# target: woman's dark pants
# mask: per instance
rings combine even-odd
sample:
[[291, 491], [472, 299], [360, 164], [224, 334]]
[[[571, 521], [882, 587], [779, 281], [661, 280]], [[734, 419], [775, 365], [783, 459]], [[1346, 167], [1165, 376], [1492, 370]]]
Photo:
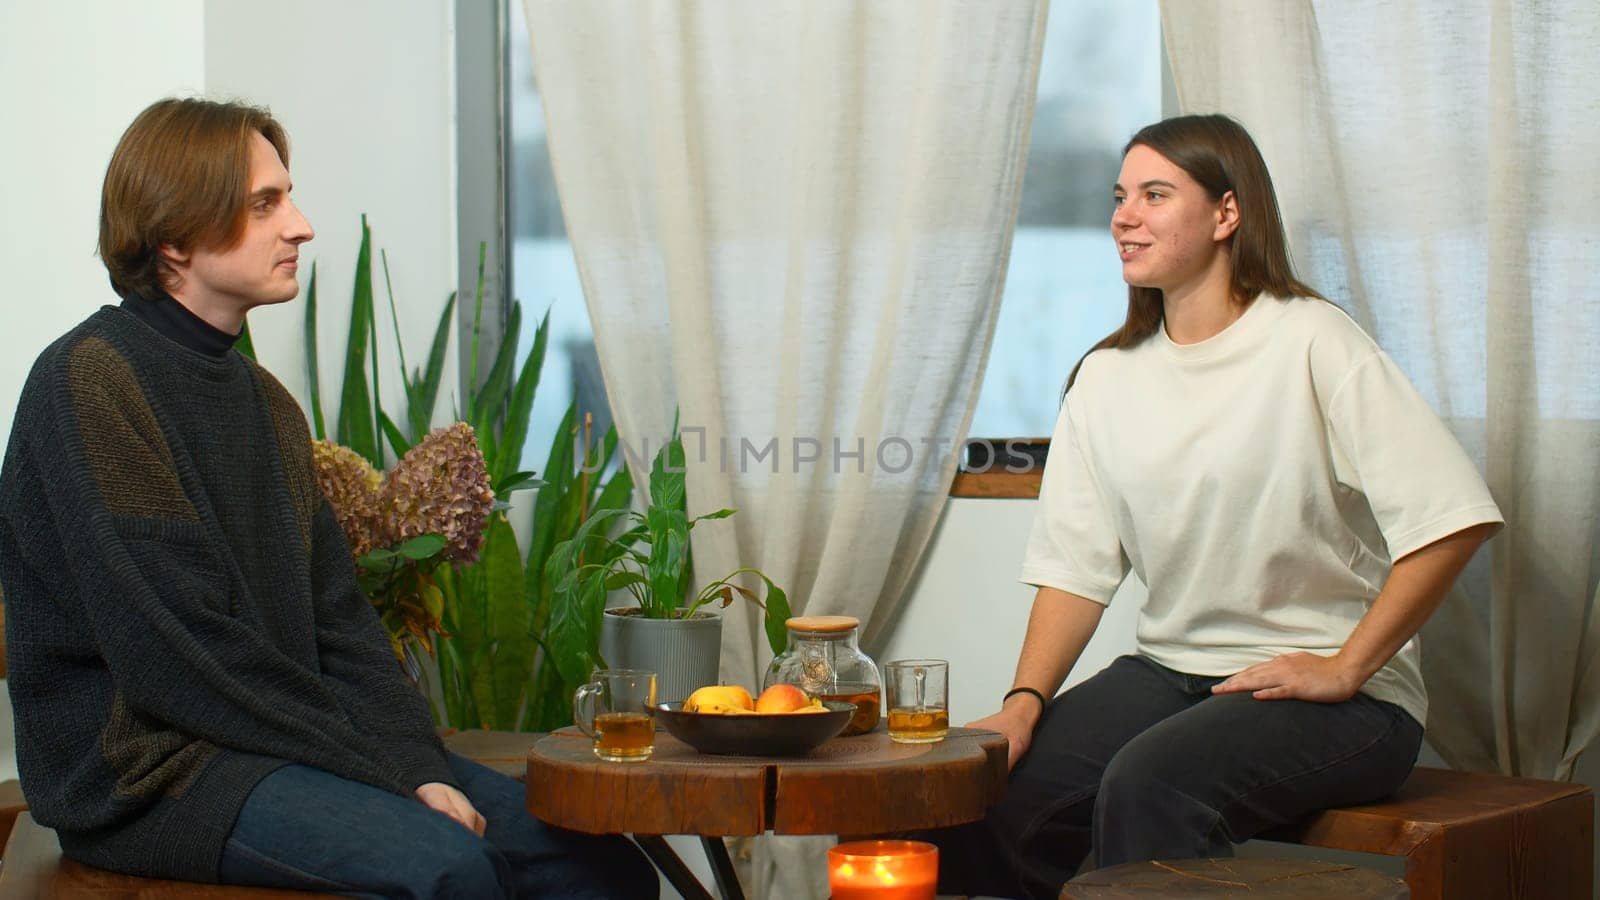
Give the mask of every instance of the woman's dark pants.
[[1185, 675], [1138, 656], [1125, 656], [1048, 704], [1028, 751], [1013, 770], [1005, 796], [984, 821], [927, 835], [941, 846], [941, 892], [1055, 898], [1092, 849], [1097, 869], [1133, 861], [1230, 856], [1233, 846], [1273, 826], [1295, 822], [1320, 809], [1378, 799], [1395, 791], [1412, 771], [1422, 739], [1422, 727], [1400, 707], [1361, 694], [1340, 704], [1254, 699], [1248, 692], [1213, 696], [1209, 690], [1223, 678]]

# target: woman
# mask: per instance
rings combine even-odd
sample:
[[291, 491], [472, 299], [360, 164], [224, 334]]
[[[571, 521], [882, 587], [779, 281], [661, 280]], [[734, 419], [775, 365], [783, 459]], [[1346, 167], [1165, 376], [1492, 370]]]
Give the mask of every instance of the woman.
[[[1097, 868], [1138, 860], [1229, 856], [1232, 844], [1322, 808], [1376, 799], [1399, 787], [1414, 765], [1427, 712], [1415, 635], [1474, 552], [1503, 520], [1471, 461], [1394, 364], [1347, 316], [1294, 277], [1266, 164], [1243, 127], [1223, 116], [1185, 116], [1145, 127], [1125, 147], [1111, 224], [1129, 290], [1128, 320], [1079, 362], [1064, 397], [1021, 578], [1038, 588], [1013, 684], [999, 712], [972, 723], [1007, 735], [1013, 769], [1007, 796], [974, 831], [985, 840], [946, 841], [949, 888], [1054, 897], [1092, 848]], [[1137, 651], [1051, 701], [1130, 569], [1150, 588], [1139, 618]], [[962, 868], [1000, 873], [1002, 883], [964, 886]]]

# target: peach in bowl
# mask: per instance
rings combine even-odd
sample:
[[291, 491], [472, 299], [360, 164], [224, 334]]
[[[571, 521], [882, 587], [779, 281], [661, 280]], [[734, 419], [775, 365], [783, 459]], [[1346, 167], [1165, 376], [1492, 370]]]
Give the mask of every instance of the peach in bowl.
[[699, 689], [682, 702], [661, 703], [649, 709], [669, 733], [703, 753], [725, 755], [776, 756], [801, 756], [842, 732], [854, 711], [854, 704], [813, 699], [793, 685], [775, 685], [754, 699], [740, 686], [710, 686]]

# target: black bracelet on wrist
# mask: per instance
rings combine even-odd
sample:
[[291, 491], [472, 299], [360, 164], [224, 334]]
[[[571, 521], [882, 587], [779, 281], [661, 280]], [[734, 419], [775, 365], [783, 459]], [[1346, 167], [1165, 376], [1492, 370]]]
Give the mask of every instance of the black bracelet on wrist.
[[1020, 694], [1030, 694], [1039, 700], [1042, 708], [1048, 707], [1048, 700], [1040, 691], [1031, 687], [1018, 687], [1012, 689], [1005, 694], [1002, 700], [1002, 705], [1013, 696]]

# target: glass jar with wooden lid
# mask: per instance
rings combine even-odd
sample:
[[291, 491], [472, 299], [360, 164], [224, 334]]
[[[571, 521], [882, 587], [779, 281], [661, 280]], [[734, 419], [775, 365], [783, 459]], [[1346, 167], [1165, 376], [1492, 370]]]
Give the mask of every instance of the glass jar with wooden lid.
[[820, 699], [855, 703], [856, 710], [842, 736], [864, 734], [878, 725], [881, 708], [881, 675], [875, 662], [858, 648], [860, 619], [850, 616], [795, 616], [786, 620], [788, 647], [768, 666], [762, 689], [778, 684], [792, 684]]

